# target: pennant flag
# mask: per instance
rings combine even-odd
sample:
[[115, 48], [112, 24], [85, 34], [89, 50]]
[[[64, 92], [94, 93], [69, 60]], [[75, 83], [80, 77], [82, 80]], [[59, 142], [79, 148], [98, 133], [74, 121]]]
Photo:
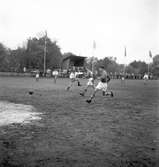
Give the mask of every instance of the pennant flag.
[[96, 43], [94, 39], [93, 44], [93, 49], [96, 49]]
[[150, 50], [149, 53], [149, 57], [152, 58], [152, 54]]
[[127, 51], [125, 46], [124, 55], [126, 58], [127, 56]]

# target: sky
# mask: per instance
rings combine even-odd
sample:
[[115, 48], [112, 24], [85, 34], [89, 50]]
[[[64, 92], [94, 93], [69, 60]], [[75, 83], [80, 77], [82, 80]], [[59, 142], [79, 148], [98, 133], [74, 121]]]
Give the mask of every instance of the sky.
[[[89, 57], [91, 56], [95, 56], [99, 58], [110, 57], [116, 57], [118, 63], [127, 64], [134, 60], [139, 60], [149, 62], [153, 61], [149, 57], [149, 50], [151, 50], [153, 56], [159, 53], [159, 0], [0, 0], [0, 42], [4, 43], [6, 46], [13, 49], [24, 44], [29, 37], [39, 37], [46, 29], [49, 36], [52, 40], [57, 40], [62, 52], [72, 52], [78, 55]], [[127, 53], [127, 57], [124, 57], [124, 47], [126, 47]], [[93, 49], [93, 41], [96, 41], [96, 49]]]

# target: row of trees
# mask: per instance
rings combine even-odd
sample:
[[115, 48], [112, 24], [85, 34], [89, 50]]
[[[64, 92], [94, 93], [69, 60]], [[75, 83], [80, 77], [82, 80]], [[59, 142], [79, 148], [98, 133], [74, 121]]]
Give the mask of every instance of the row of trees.
[[27, 40], [27, 42], [26, 46], [20, 47], [16, 48], [18, 49], [12, 50], [7, 48], [2, 44], [0, 44], [0, 71], [4, 72], [8, 71], [15, 72], [22, 72], [24, 67], [27, 69], [38, 69], [42, 70], [43, 69], [44, 59], [44, 45], [46, 41], [47, 50], [46, 48], [46, 60], [47, 68], [51, 69], [54, 68], [60, 68], [60, 66], [62, 58], [62, 54], [59, 46], [58, 46], [56, 41], [53, 42], [47, 37], [44, 36], [40, 38], [31, 38]]
[[[39, 38], [36, 37], [28, 39], [25, 46], [21, 47], [16, 48], [18, 49], [13, 50], [6, 48], [1, 42], [0, 45], [0, 71], [5, 72], [22, 72], [24, 68], [29, 69], [38, 69], [43, 70], [44, 60], [44, 51], [45, 43], [47, 47], [46, 52], [46, 64], [47, 68], [52, 69], [61, 67], [62, 56], [63, 56], [61, 52], [60, 47], [58, 46], [56, 41], [51, 41], [51, 39], [44, 35], [45, 36], [43, 36]], [[131, 74], [139, 74], [143, 75], [143, 74], [148, 72], [148, 65], [149, 67], [149, 72], [155, 76], [159, 77], [159, 55], [157, 55], [153, 57], [153, 62], [149, 65], [144, 62], [140, 61], [135, 61], [131, 62], [128, 66], [125, 67], [125, 66], [116, 62], [116, 58], [112, 57], [106, 57], [102, 59], [99, 59], [92, 57], [87, 60], [87, 67], [92, 70], [92, 66], [94, 63], [97, 69], [101, 64], [105, 66], [106, 70], [111, 73], [123, 73], [123, 72]]]
[[128, 65], [126, 66], [123, 64], [119, 64], [116, 62], [116, 58], [110, 57], [106, 57], [103, 59], [98, 59], [93, 57], [89, 58], [88, 57], [87, 63], [87, 67], [90, 69], [92, 69], [93, 63], [95, 67], [93, 68], [98, 69], [98, 68], [100, 65], [104, 65], [105, 69], [110, 73], [114, 74], [115, 73], [122, 74], [124, 73], [138, 75], [144, 75], [146, 73], [152, 74], [154, 76], [159, 77], [159, 55], [157, 55], [153, 57], [153, 59], [152, 63], [148, 64], [142, 61], [136, 61], [136, 60], [132, 62]]

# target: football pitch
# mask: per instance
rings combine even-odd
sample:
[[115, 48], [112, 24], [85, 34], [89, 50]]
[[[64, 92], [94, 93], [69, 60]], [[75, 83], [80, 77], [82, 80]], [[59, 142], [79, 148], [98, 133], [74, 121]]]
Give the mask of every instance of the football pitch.
[[[16, 124], [16, 123], [0, 126], [0, 167], [152, 167], [157, 166], [158, 159], [159, 133], [158, 119], [159, 117], [159, 81], [148, 81], [146, 85], [143, 80], [126, 80], [124, 84], [119, 80], [111, 80], [109, 87], [114, 93], [114, 98], [108, 97], [103, 97], [101, 92], [98, 92], [95, 99], [90, 105], [85, 102], [93, 90], [90, 89], [84, 98], [79, 95], [80, 90], [86, 85], [86, 80], [81, 79], [82, 87], [78, 87], [77, 84], [69, 91], [65, 91], [70, 81], [67, 79], [59, 79], [55, 85], [53, 79], [40, 79], [40, 82], [35, 82], [34, 78], [24, 78], [0, 77], [0, 102], [9, 102], [19, 104], [31, 105], [36, 108], [36, 112], [41, 113], [41, 120], [34, 120], [27, 124]], [[32, 95], [28, 94], [32, 91]], [[0, 110], [1, 113], [1, 105]]]

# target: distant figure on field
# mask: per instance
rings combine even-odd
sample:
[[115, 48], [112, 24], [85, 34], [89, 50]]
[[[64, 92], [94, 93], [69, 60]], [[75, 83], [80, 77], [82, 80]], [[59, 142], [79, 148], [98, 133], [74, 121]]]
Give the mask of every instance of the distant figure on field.
[[121, 84], [124, 85], [125, 85], [125, 76], [123, 74], [121, 77]]
[[38, 71], [35, 76], [36, 80], [36, 82], [38, 82], [40, 77], [40, 75]]
[[149, 75], [145, 73], [143, 78], [144, 80], [144, 84], [146, 84], [146, 83], [149, 79]]
[[58, 70], [54, 70], [52, 73], [52, 75], [54, 78], [54, 83], [56, 84], [57, 79], [59, 74]]
[[23, 70], [24, 74], [26, 71], [26, 67], [24, 67]]
[[124, 81], [125, 79], [124, 75], [123, 77], [122, 75], [121, 80]]

